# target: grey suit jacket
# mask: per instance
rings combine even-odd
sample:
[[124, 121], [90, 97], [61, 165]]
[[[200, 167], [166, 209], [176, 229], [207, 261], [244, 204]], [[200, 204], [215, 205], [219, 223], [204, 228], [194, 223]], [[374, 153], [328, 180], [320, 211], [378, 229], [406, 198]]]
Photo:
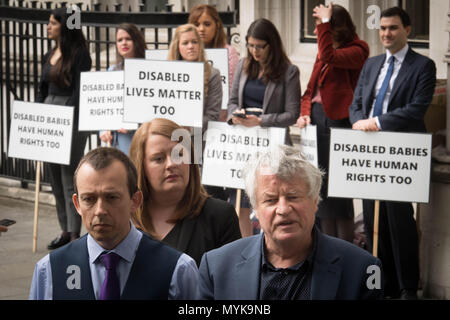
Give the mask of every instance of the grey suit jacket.
[[[322, 234], [318, 231], [318, 241], [314, 260], [311, 287], [311, 299], [316, 300], [347, 299], [351, 300], [362, 299], [381, 299], [383, 295], [383, 289], [368, 289], [366, 283], [368, 278], [371, 274], [367, 268], [372, 265], [379, 266], [381, 271], [381, 261], [362, 249], [345, 241]], [[259, 288], [261, 265], [261, 251], [264, 234], [238, 240], [204, 254], [200, 266], [200, 280], [197, 298], [202, 299], [229, 300], [257, 300], [259, 296]], [[379, 283], [383, 283], [381, 278]]]
[[220, 115], [222, 100], [222, 94], [223, 96], [222, 88], [220, 71], [212, 66], [210, 77], [208, 81], [208, 94], [205, 98], [204, 102], [203, 117], [202, 126], [203, 124], [203, 133], [207, 128], [208, 121], [217, 121]]
[[[419, 54], [409, 48], [398, 74], [391, 92], [387, 112], [378, 117], [383, 131], [389, 131], [412, 132], [425, 132], [424, 116], [433, 96], [436, 82], [436, 70], [435, 63], [429, 58]], [[371, 110], [374, 99], [374, 89], [381, 69], [386, 59], [386, 54], [382, 54], [368, 59], [362, 69], [354, 95], [354, 98], [349, 110], [350, 116], [350, 120], [352, 124], [359, 120], [368, 118]]]
[[[288, 127], [295, 124], [300, 112], [300, 102], [301, 94], [299, 76], [299, 68], [293, 64], [289, 65], [282, 81], [277, 83], [270, 81], [267, 85], [263, 102], [263, 113], [261, 116], [262, 122], [261, 127]], [[232, 89], [227, 107], [228, 111], [227, 122], [230, 123], [233, 111], [243, 108], [243, 93], [245, 84], [247, 80], [248, 76], [243, 70], [243, 64], [245, 57], [239, 63], [235, 73]]]

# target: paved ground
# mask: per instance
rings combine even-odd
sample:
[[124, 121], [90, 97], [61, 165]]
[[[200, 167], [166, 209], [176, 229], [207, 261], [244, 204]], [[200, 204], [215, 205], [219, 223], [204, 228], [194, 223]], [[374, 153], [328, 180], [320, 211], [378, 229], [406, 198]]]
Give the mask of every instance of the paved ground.
[[[29, 189], [20, 188], [20, 182], [0, 178], [0, 220], [6, 218], [15, 220], [16, 224], [10, 226], [8, 232], [0, 234], [0, 300], [13, 299], [17, 300], [28, 299], [29, 291], [33, 273], [36, 262], [48, 253], [47, 247], [48, 243], [61, 233], [59, 226], [54, 205], [54, 198], [52, 194], [44, 191], [40, 193], [40, 198], [38, 222], [38, 230], [37, 249], [36, 253], [32, 253], [33, 243], [34, 199], [35, 193], [32, 185]], [[82, 227], [82, 235], [86, 232]], [[49, 188], [43, 187], [43, 191]]]
[[32, 253], [33, 237], [33, 225], [34, 203], [0, 196], [0, 219], [7, 218], [12, 219], [17, 221], [17, 223], [9, 227], [8, 233], [3, 233], [0, 237], [0, 299], [27, 299], [31, 282], [33, 272], [36, 262], [48, 253], [47, 244], [60, 233], [56, 216], [56, 212], [54, 206], [44, 205], [41, 204], [39, 209], [38, 230], [37, 253]]

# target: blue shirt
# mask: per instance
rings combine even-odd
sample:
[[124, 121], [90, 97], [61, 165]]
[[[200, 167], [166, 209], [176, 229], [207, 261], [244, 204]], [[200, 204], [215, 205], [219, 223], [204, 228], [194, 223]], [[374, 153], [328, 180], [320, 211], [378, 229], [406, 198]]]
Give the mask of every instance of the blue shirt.
[[[184, 253], [180, 255], [173, 273], [169, 289], [168, 300], [189, 300], [195, 298], [199, 276], [198, 269], [194, 260]], [[115, 253], [122, 257], [117, 267], [121, 291], [122, 294], [135, 258], [138, 247], [142, 237], [142, 233], [137, 230], [131, 222], [131, 228], [127, 236], [117, 247], [110, 251]], [[29, 298], [31, 300], [52, 300], [53, 294], [52, 275], [49, 254], [48, 254], [37, 263], [34, 271]], [[100, 261], [99, 256], [105, 251], [89, 234], [87, 237], [87, 244], [89, 259], [89, 263], [95, 296], [97, 300], [105, 277], [105, 268]]]

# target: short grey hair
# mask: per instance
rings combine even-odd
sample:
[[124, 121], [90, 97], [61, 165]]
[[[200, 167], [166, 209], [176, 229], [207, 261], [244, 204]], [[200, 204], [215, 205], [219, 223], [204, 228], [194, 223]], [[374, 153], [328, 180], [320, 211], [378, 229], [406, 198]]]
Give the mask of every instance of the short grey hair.
[[258, 178], [259, 175], [276, 175], [280, 180], [289, 181], [295, 178], [301, 179], [305, 184], [308, 189], [308, 196], [314, 199], [317, 198], [320, 202], [320, 191], [322, 183], [323, 172], [307, 161], [299, 149], [285, 145], [281, 145], [271, 149], [260, 154], [255, 158], [246, 164], [243, 170], [243, 174], [246, 192], [250, 200], [252, 207], [256, 210], [256, 194]]

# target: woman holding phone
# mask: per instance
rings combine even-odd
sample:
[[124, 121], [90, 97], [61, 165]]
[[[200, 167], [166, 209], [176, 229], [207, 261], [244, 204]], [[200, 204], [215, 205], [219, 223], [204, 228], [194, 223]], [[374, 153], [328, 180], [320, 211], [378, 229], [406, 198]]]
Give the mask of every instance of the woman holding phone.
[[[259, 126], [264, 127], [277, 127], [286, 128], [286, 143], [291, 144], [289, 132], [289, 126], [294, 124], [299, 115], [300, 91], [299, 68], [291, 63], [285, 52], [279, 33], [273, 23], [266, 19], [258, 19], [251, 24], [246, 34], [247, 50], [247, 57], [242, 59], [239, 63], [234, 77], [232, 90], [228, 104], [228, 116], [227, 120], [229, 124], [240, 125], [247, 127]], [[247, 198], [241, 198], [240, 220], [241, 232], [244, 237], [252, 234], [252, 226], [250, 220], [250, 205]], [[236, 201], [236, 192], [231, 192], [230, 201]]]

